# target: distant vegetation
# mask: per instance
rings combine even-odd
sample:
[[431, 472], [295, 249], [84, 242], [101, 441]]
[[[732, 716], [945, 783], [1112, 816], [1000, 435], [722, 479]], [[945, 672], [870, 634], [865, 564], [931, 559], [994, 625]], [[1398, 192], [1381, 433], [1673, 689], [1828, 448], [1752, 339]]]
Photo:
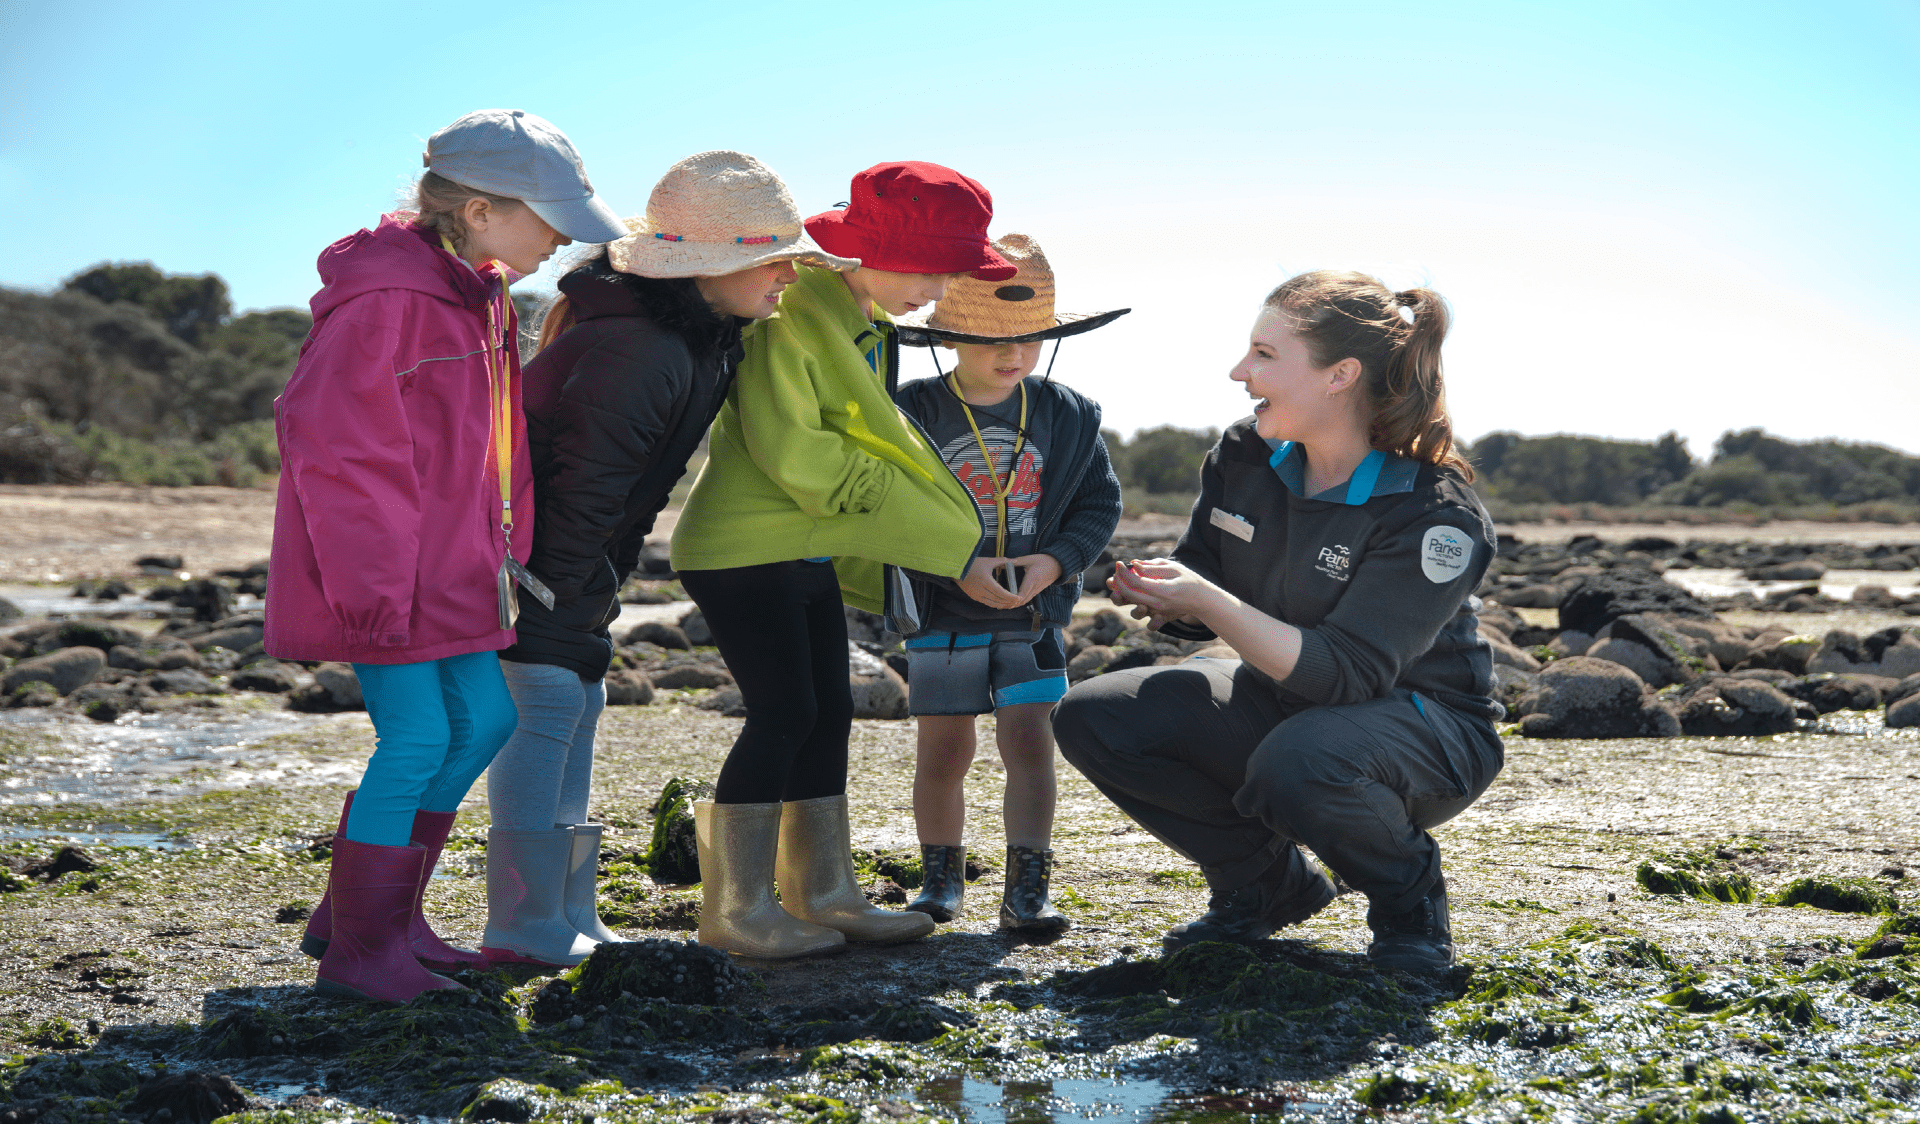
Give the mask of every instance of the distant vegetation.
[[[52, 295], [0, 288], [0, 483], [115, 481], [160, 485], [201, 484], [246, 485], [278, 468], [271, 405], [291, 373], [312, 318], [302, 309], [275, 309], [234, 315], [226, 283], [216, 275], [168, 275], [148, 263], [101, 263], [74, 276]], [[1698, 522], [1779, 518], [1920, 521], [1920, 459], [1882, 446], [1834, 441], [1792, 442], [1753, 429], [1725, 432], [1703, 464], [1675, 432], [1647, 443], [1563, 434], [1535, 437], [1497, 431], [1461, 447], [1480, 475], [1476, 487], [1496, 517], [1505, 521], [1571, 519]], [[1138, 431], [1130, 438], [1104, 432], [1130, 513], [1186, 514], [1196, 493], [1199, 469], [1220, 431], [1161, 426]], [[537, 322], [537, 309], [523, 307], [523, 320]]]

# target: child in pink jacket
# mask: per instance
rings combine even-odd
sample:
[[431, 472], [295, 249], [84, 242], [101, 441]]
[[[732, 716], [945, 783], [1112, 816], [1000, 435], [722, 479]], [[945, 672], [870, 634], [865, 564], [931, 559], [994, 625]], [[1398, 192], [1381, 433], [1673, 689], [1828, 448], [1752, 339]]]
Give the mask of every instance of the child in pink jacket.
[[327, 897], [315, 912], [301, 947], [319, 959], [317, 992], [398, 1002], [456, 983], [428, 969], [453, 971], [486, 958], [441, 942], [421, 915], [421, 897], [464, 794], [515, 728], [516, 712], [494, 653], [512, 643], [513, 586], [531, 543], [533, 513], [513, 309], [506, 286], [574, 239], [598, 243], [625, 235], [625, 226], [593, 192], [571, 142], [548, 122], [518, 110], [485, 110], [466, 115], [430, 138], [416, 213], [397, 213], [326, 248], [317, 263], [324, 286], [311, 302], [315, 323], [275, 412], [282, 463], [267, 601], [265, 648], [275, 657], [353, 663], [374, 725], [377, 746], [356, 792], [349, 794], [334, 845]]

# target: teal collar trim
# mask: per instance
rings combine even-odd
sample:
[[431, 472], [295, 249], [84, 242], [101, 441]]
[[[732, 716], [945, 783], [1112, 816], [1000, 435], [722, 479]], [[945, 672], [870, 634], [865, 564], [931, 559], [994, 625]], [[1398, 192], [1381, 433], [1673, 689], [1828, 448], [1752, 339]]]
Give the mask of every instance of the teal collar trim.
[[1268, 463], [1284, 486], [1296, 496], [1357, 507], [1378, 496], [1411, 492], [1420, 467], [1417, 461], [1372, 450], [1356, 468], [1344, 486], [1339, 485], [1309, 497], [1306, 492], [1304, 455], [1296, 456], [1297, 443], [1268, 441], [1273, 451]]

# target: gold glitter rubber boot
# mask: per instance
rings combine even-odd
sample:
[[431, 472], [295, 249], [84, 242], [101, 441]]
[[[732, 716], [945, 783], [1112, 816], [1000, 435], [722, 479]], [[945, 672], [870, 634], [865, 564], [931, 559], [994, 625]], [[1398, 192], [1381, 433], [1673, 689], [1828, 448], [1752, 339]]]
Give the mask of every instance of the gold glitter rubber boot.
[[702, 944], [742, 956], [769, 959], [793, 958], [844, 950], [846, 939], [839, 931], [806, 922], [785, 910], [773, 894], [773, 870], [783, 808], [778, 803], [730, 804], [696, 801], [694, 805], [702, 897], [698, 936]]
[[840, 931], [851, 942], [895, 942], [921, 938], [934, 931], [936, 922], [924, 912], [886, 910], [868, 903], [852, 865], [847, 798], [845, 794], [785, 803], [781, 812], [776, 876], [785, 909], [806, 921]]

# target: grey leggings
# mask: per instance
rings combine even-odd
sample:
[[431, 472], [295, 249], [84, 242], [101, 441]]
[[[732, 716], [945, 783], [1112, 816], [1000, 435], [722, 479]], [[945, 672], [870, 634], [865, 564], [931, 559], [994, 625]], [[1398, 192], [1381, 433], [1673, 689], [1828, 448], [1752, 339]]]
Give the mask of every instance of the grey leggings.
[[1404, 690], [1349, 706], [1308, 706], [1287, 698], [1235, 660], [1196, 660], [1178, 665], [1135, 669], [1097, 676], [1073, 688], [1053, 713], [1053, 728], [1063, 756], [1139, 824], [1201, 867], [1213, 889], [1232, 889], [1274, 874], [1275, 863], [1297, 864], [1292, 844], [1303, 844], [1382, 911], [1398, 914], [1418, 903], [1441, 878], [1440, 852], [1429, 830], [1461, 812], [1483, 793], [1504, 765], [1503, 747], [1489, 720], [1455, 711]]
[[519, 713], [518, 726], [487, 770], [492, 827], [505, 830], [547, 830], [556, 826], [585, 822], [591, 784], [596, 726], [605, 701], [604, 681], [585, 681], [578, 674], [561, 666], [501, 660], [500, 666]]

